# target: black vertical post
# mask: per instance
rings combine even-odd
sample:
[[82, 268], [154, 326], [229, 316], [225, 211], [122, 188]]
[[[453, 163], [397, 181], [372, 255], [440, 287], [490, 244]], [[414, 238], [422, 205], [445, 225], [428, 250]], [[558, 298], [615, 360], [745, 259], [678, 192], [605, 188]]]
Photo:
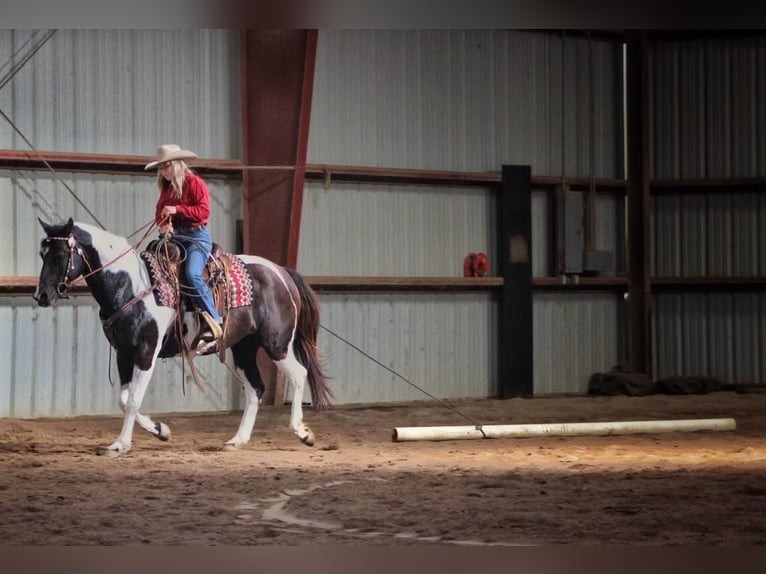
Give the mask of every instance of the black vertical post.
[[533, 334], [532, 311], [531, 224], [531, 166], [502, 165], [502, 188], [497, 197], [498, 274], [504, 278], [498, 304], [499, 316], [498, 320], [499, 336], [498, 353], [499, 361], [498, 398], [529, 397], [533, 396]]
[[652, 376], [651, 310], [650, 225], [650, 180], [649, 159], [650, 155], [649, 126], [650, 119], [649, 96], [648, 40], [646, 30], [631, 30], [626, 33], [627, 129], [628, 161], [628, 270], [629, 274], [628, 303], [629, 366], [636, 371]]

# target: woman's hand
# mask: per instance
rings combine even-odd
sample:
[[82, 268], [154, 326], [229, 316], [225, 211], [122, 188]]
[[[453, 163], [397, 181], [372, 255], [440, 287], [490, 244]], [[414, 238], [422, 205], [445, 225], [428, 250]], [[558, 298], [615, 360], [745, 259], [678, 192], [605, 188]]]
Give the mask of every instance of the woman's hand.
[[161, 216], [163, 219], [168, 217], [177, 213], [177, 208], [178, 207], [174, 206], [167, 205], [162, 208], [161, 212]]
[[160, 235], [163, 235], [172, 234], [174, 231], [172, 222], [168, 222], [163, 224], [159, 226], [159, 231]]

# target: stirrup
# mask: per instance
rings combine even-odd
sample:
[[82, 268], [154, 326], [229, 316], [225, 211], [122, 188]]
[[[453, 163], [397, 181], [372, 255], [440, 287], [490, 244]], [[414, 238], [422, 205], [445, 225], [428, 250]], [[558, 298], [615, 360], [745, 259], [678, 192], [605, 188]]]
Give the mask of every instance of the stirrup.
[[201, 316], [202, 316], [211, 332], [214, 341], [222, 338], [223, 332], [220, 324], [212, 318], [208, 312], [204, 311], [200, 311]]

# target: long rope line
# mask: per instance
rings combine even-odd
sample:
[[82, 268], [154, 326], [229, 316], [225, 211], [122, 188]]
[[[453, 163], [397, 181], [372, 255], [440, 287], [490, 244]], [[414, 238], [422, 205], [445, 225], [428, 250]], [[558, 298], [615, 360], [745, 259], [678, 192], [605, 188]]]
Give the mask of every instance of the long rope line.
[[[47, 42], [56, 32], [56, 28], [48, 31], [46, 35], [42, 38], [38, 44], [32, 48], [30, 52], [26, 55], [14, 66], [11, 69], [1, 81], [0, 79], [0, 91], [21, 69]], [[34, 34], [19, 50], [14, 56], [18, 54], [34, 37]]]
[[445, 401], [437, 397], [420, 387], [389, 367], [379, 361], [363, 350], [346, 339], [320, 323], [321, 328], [341, 341], [345, 343], [360, 353], [367, 358], [405, 382], [428, 397], [467, 420], [483, 433], [482, 425]]
[[[40, 153], [36, 147], [21, 131], [8, 115], [0, 108], [0, 114], [24, 142], [28, 145], [30, 149], [36, 153], [47, 168], [53, 173], [56, 178], [67, 190], [74, 198], [77, 202], [93, 219], [104, 231], [106, 228], [95, 215], [80, 199], [71, 187], [61, 179], [56, 171], [44, 157]], [[23, 57], [21, 61], [12, 68], [9, 72], [0, 82], [0, 89], [2, 89], [21, 69], [48, 41], [58, 31], [53, 29], [48, 31], [44, 37]]]
[[84, 209], [102, 229], [106, 230], [106, 228], [95, 215], [80, 199], [74, 191], [74, 190], [61, 179], [56, 171], [31, 142], [5, 113], [1, 108], [0, 110], [0, 114], [33, 151], [39, 155], [41, 160], [49, 170], [53, 173], [56, 178], [68, 191], [79, 205]]

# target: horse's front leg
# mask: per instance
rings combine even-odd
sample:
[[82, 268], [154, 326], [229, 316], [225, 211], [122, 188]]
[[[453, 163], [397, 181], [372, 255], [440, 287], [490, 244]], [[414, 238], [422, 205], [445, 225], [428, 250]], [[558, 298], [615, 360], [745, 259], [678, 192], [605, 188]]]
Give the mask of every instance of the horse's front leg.
[[[118, 438], [107, 449], [107, 455], [116, 456], [128, 452], [132, 446], [132, 439], [134, 426], [137, 419], [146, 424], [148, 417], [141, 415], [139, 411], [156, 363], [156, 357], [159, 351], [158, 347], [150, 351], [146, 348], [138, 349], [133, 352], [118, 351], [117, 362], [122, 385], [119, 402], [120, 407], [124, 414], [122, 430]], [[157, 429], [158, 434], [161, 429]]]
[[127, 385], [123, 385], [120, 396], [120, 406], [124, 413], [122, 429], [117, 439], [107, 449], [107, 454], [111, 456], [117, 456], [129, 452], [132, 446], [132, 440], [134, 425], [139, 415], [139, 409], [148, 386], [153, 368], [146, 371], [139, 369], [137, 366], [133, 371], [133, 376], [131, 381]]
[[[157, 438], [162, 441], [168, 441], [171, 435], [170, 428], [165, 423], [153, 421], [150, 417], [143, 414], [137, 410], [135, 419], [139, 426]], [[130, 386], [127, 385], [121, 388], [119, 404], [121, 410], [124, 414], [129, 400]]]

